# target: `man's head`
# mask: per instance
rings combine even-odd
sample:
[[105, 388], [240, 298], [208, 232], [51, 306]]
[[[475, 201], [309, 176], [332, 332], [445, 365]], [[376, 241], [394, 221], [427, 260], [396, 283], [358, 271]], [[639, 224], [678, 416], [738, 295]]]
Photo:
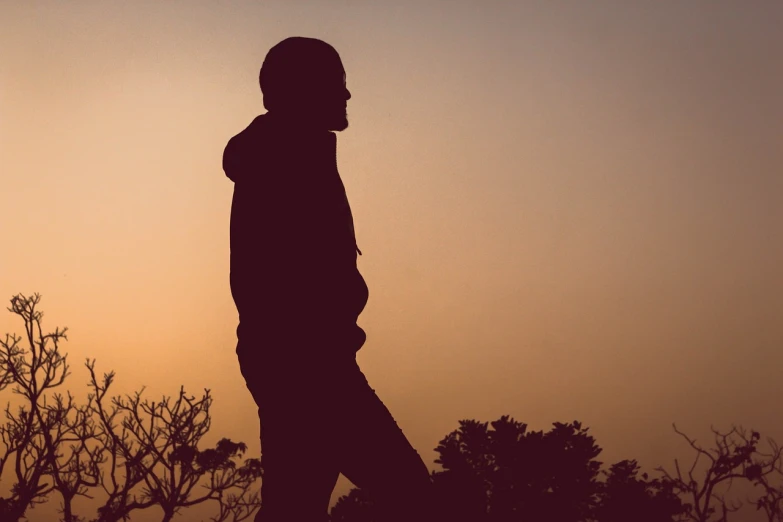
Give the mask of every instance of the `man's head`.
[[290, 37], [273, 46], [267, 54], [260, 71], [259, 79], [265, 107], [270, 113], [277, 114], [289, 121], [311, 128], [340, 131], [348, 127], [346, 108], [351, 95], [347, 89], [345, 71], [337, 51], [330, 45], [318, 39], [302, 37]]

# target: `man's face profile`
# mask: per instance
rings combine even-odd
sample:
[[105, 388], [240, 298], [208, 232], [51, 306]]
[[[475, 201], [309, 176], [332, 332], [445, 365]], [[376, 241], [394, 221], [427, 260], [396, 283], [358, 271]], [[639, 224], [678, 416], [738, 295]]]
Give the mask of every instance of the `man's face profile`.
[[317, 124], [319, 128], [331, 131], [341, 131], [346, 129], [349, 125], [347, 117], [347, 102], [352, 96], [346, 85], [346, 74], [341, 64], [337, 63], [330, 71], [320, 71], [324, 73], [314, 80], [310, 87], [309, 94], [305, 96], [301, 103], [305, 119]]
[[265, 98], [265, 105], [269, 111], [279, 114], [289, 121], [320, 130], [341, 131], [348, 127], [347, 112], [347, 101], [352, 97], [346, 86], [346, 73], [338, 53], [333, 47], [320, 40], [298, 37], [292, 37], [275, 46], [268, 54], [261, 72], [261, 85]]
[[351, 97], [350, 91], [348, 91], [346, 81], [346, 74], [344, 70], [342, 72], [342, 80], [340, 84], [339, 95], [335, 96], [333, 115], [327, 126], [329, 131], [341, 131], [346, 129], [349, 125], [347, 117], [347, 102]]

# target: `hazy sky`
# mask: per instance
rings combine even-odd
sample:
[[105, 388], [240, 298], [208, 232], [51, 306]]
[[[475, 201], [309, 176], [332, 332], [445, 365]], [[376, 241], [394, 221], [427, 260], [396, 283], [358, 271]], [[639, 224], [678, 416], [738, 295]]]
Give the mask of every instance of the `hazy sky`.
[[[505, 413], [546, 431], [554, 421], [582, 420], [604, 449], [604, 463], [635, 457], [647, 469], [691, 454], [672, 430], [671, 422], [707, 443], [710, 428], [739, 423], [783, 441], [780, 370], [783, 360], [783, 7], [780, 1], [364, 1], [0, 1], [0, 192], [2, 196], [0, 297], [6, 304], [14, 293], [42, 293], [45, 327], [69, 326], [70, 390], [86, 393], [85, 357], [97, 357], [99, 371], [117, 370], [116, 393], [146, 387], [149, 397], [210, 388], [215, 398], [210, 443], [222, 436], [245, 441], [258, 455], [258, 418], [235, 357], [237, 315], [229, 291], [229, 214], [233, 185], [220, 169], [224, 143], [264, 110], [256, 75], [268, 48], [290, 35], [320, 37], [340, 51], [347, 73], [350, 127], [338, 135], [338, 163], [356, 221], [360, 269], [371, 291], [359, 323], [369, 336], [358, 357], [362, 369], [432, 470], [437, 442], [464, 419], [495, 420]], [[0, 332], [22, 332], [21, 323], [6, 311], [0, 317]], [[351, 486], [341, 477], [334, 500]]]

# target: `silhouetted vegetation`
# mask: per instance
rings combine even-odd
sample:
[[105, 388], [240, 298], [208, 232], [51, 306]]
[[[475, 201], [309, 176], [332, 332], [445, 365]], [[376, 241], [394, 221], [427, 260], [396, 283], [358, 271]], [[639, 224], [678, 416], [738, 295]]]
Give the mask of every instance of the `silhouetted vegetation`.
[[[500, 522], [511, 521], [624, 521], [655, 522], [672, 521], [686, 509], [672, 489], [660, 480], [649, 480], [647, 475], [638, 476], [639, 467], [635, 461], [622, 461], [612, 466], [609, 471], [601, 472], [601, 462], [596, 460], [601, 450], [579, 421], [566, 424], [558, 423], [548, 432], [527, 430], [527, 425], [505, 416], [489, 424], [466, 419], [460, 422], [460, 428], [446, 436], [436, 448], [443, 471], [432, 472], [442, 502], [443, 520]], [[365, 518], [372, 510], [371, 501], [356, 502], [362, 497], [353, 490], [347, 501], [336, 504], [332, 511], [332, 519], [347, 522], [370, 521], [372, 516]], [[607, 478], [603, 482], [598, 478], [603, 475]]]
[[[214, 448], [198, 449], [199, 443], [210, 427], [210, 409], [212, 398], [208, 389], [200, 398], [188, 396], [182, 388], [176, 398], [164, 397], [159, 402], [142, 399], [142, 391], [124, 397], [108, 395], [114, 376], [113, 372], [96, 377], [94, 360], [85, 362], [91, 376], [89, 393], [85, 404], [78, 404], [70, 392], [64, 395], [55, 391], [70, 374], [67, 359], [60, 346], [61, 340], [66, 339], [67, 328], [44, 334], [41, 323], [43, 313], [36, 309], [41, 296], [26, 297], [20, 294], [13, 297], [8, 310], [23, 319], [25, 336], [8, 335], [0, 344], [0, 391], [10, 388], [22, 401], [17, 408], [5, 408], [5, 422], [0, 425], [0, 479], [7, 466], [15, 481], [8, 496], [0, 499], [0, 521], [9, 522], [23, 520], [30, 509], [58, 495], [63, 522], [109, 522], [129, 519], [132, 513], [156, 506], [163, 511], [162, 521], [168, 521], [184, 508], [210, 501], [218, 503], [218, 514], [211, 519], [216, 522], [245, 520], [258, 507], [261, 499], [254, 486], [261, 474], [260, 460], [247, 458], [240, 466], [237, 461], [246, 450], [245, 444], [221, 439]], [[98, 493], [108, 498], [90, 519], [73, 512], [73, 500], [78, 496], [92, 498]]]
[[[684, 477], [679, 465], [675, 459], [676, 474], [672, 475], [663, 468], [657, 468], [676, 492], [690, 501], [686, 520], [697, 522], [719, 521], [724, 522], [729, 519], [729, 514], [738, 511], [742, 504], [741, 500], [728, 501], [725, 495], [717, 492], [721, 485], [726, 484], [730, 486], [734, 479], [749, 481], [763, 490], [762, 496], [747, 501], [760, 510], [764, 510], [770, 522], [777, 522], [783, 519], [781, 508], [782, 486], [774, 486], [770, 480], [772, 476], [783, 473], [781, 466], [781, 450], [774, 440], [767, 439], [771, 449], [771, 453], [760, 452], [757, 447], [761, 435], [755, 431], [748, 433], [740, 427], [734, 427], [726, 433], [722, 433], [712, 427], [715, 438], [715, 448], [705, 448], [677, 429], [675, 424], [674, 430], [685, 439], [696, 453], [694, 462]], [[696, 467], [702, 457], [709, 463], [700, 480], [697, 476]]]
[[[781, 510], [783, 488], [772, 484], [772, 477], [783, 475], [780, 450], [772, 439], [768, 439], [772, 452], [765, 453], [756, 448], [761, 435], [752, 431], [750, 437], [739, 427], [725, 434], [716, 432], [715, 449], [704, 449], [675, 428], [698, 454], [685, 479], [676, 460], [676, 477], [658, 467], [661, 477], [653, 478], [642, 472], [636, 460], [622, 460], [601, 471], [602, 463], [596, 459], [602, 450], [581, 423], [557, 424], [548, 432], [528, 431], [525, 424], [505, 416], [491, 423], [462, 420], [459, 429], [444, 437], [436, 448], [443, 471], [433, 471], [444, 520], [472, 522], [683, 522], [726, 522], [741, 503], [728, 501], [725, 493], [717, 494], [717, 486], [733, 479], [745, 480], [760, 488], [763, 493], [747, 501], [751, 506], [764, 511], [769, 522], [780, 522], [783, 518]], [[376, 519], [371, 496], [356, 488], [347, 495], [340, 498], [330, 513], [334, 522], [368, 522]], [[710, 464], [701, 479], [697, 478], [696, 465], [700, 456], [707, 457]]]
[[[70, 392], [56, 392], [70, 374], [66, 356], [60, 347], [68, 328], [44, 334], [41, 325], [40, 296], [14, 295], [8, 310], [24, 320], [25, 336], [8, 335], [0, 344], [0, 391], [11, 390], [18, 398], [15, 409], [8, 405], [0, 429], [0, 478], [13, 478], [9, 493], [0, 499], [0, 521], [24, 521], [36, 505], [58, 498], [62, 522], [102, 522], [132, 520], [134, 513], [157, 506], [165, 522], [188, 507], [214, 500], [218, 511], [211, 521], [247, 520], [260, 506], [259, 481], [263, 473], [259, 459], [239, 460], [246, 451], [244, 443], [221, 439], [214, 448], [198, 449], [210, 426], [211, 395], [207, 389], [201, 397], [188, 396], [182, 388], [176, 396], [154, 401], [142, 398], [143, 390], [123, 397], [108, 394], [116, 374], [112, 372], [97, 378], [94, 359], [85, 362], [90, 378], [86, 403], [79, 404]], [[765, 515], [768, 522], [783, 522], [782, 449], [768, 438], [769, 452], [759, 450], [761, 434], [736, 427], [725, 433], [714, 430], [714, 447], [706, 447], [673, 427], [697, 455], [686, 471], [676, 459], [673, 470], [657, 467], [658, 478], [651, 478], [635, 460], [622, 460], [602, 470], [601, 449], [581, 422], [555, 423], [549, 431], [532, 431], [523, 423], [506, 416], [492, 422], [464, 420], [436, 446], [440, 470], [432, 472], [442, 520], [473, 522], [729, 522], [743, 504]], [[370, 492], [355, 488], [340, 498], [331, 511], [331, 522], [367, 522], [379, 520]], [[90, 518], [74, 513], [73, 502], [76, 497], [98, 498], [104, 499]], [[752, 485], [756, 494], [745, 499], [729, 498], [729, 486], [736, 480]]]

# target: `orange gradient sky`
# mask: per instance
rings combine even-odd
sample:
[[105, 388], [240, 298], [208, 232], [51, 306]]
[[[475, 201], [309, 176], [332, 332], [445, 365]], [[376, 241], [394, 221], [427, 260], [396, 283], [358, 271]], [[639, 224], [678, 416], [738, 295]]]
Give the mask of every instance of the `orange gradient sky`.
[[[229, 289], [229, 215], [233, 185], [220, 169], [224, 143], [264, 110], [256, 75], [269, 47], [292, 34], [322, 38], [340, 51], [347, 73], [349, 129], [337, 135], [339, 168], [352, 206], [369, 302], [358, 322], [369, 334], [358, 363], [432, 470], [437, 442], [466, 418], [489, 421], [506, 414], [544, 431], [555, 421], [582, 420], [604, 449], [604, 463], [636, 457], [647, 470], [689, 453], [670, 423], [707, 442], [710, 424], [723, 429], [736, 422], [783, 441], [781, 365], [783, 353], [783, 2], [640, 2], [366, 1], [107, 2], [73, 1], [0, 2], [0, 192], [2, 196], [0, 296], [6, 303], [15, 292], [43, 294], [44, 327], [69, 326], [71, 340], [65, 344], [74, 371], [67, 386], [83, 398], [87, 376], [82, 360], [95, 356], [100, 371], [117, 370], [116, 393], [147, 387], [149, 397], [210, 388], [215, 398], [211, 436], [243, 440], [258, 455], [258, 419], [234, 356], [237, 317]], [[22, 332], [21, 323], [4, 311], [0, 332]], [[333, 499], [351, 486], [342, 477]]]

